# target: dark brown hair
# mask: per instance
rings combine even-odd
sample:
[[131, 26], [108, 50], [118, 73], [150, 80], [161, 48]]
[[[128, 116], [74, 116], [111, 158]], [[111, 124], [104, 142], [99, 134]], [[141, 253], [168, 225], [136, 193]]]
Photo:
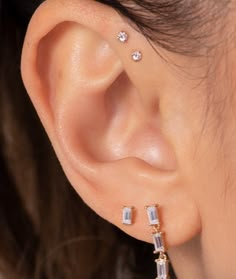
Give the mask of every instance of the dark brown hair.
[[[83, 279], [130, 278], [155, 278], [155, 273], [152, 255], [152, 246], [138, 241], [125, 235], [120, 231], [97, 216], [84, 204], [69, 184], [65, 177], [37, 116], [27, 96], [20, 77], [20, 59], [22, 45], [28, 22], [34, 11], [40, 3], [40, 0], [0, 0], [0, 23], [1, 45], [0, 68], [0, 213], [0, 271], [5, 278], [14, 279], [20, 278], [31, 279], [64, 279], [79, 278]], [[220, 8], [225, 1], [203, 1], [212, 7], [198, 4], [202, 1], [168, 0], [135, 0], [131, 1], [123, 0], [102, 0], [98, 2], [112, 6], [139, 29], [151, 41], [166, 49], [184, 54], [191, 54], [197, 51], [202, 41], [206, 42], [206, 35], [201, 28], [207, 28], [209, 22], [219, 20], [216, 16], [216, 2]], [[207, 15], [211, 7], [211, 16]]]

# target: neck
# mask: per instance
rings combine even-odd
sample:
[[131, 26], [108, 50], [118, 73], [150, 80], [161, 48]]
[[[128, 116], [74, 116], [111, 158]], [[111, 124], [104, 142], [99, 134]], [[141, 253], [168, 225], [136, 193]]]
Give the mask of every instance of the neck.
[[200, 237], [198, 236], [184, 245], [172, 248], [169, 250], [168, 254], [170, 258], [175, 271], [176, 275], [178, 279], [190, 279], [188, 278], [194, 279], [205, 278], [204, 265], [201, 259], [202, 259], [201, 253], [202, 254], [200, 242]]

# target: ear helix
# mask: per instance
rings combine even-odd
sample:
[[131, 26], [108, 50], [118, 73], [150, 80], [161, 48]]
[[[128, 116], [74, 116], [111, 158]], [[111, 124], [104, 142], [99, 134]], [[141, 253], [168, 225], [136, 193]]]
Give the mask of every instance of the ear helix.
[[[129, 39], [129, 35], [124, 31], [120, 31], [117, 37], [118, 40], [122, 43], [127, 43]], [[142, 55], [141, 51], [134, 51], [131, 56], [133, 61], [136, 62], [138, 62], [142, 60]]]

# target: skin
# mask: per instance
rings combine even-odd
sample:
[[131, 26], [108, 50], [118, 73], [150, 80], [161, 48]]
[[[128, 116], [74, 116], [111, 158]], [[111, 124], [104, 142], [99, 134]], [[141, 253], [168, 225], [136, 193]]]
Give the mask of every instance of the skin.
[[[50, 139], [63, 168], [73, 187], [89, 206], [104, 218], [135, 238], [151, 243], [151, 232], [144, 207], [149, 204], [159, 204], [162, 226], [170, 256], [178, 278], [185, 279], [205, 278], [210, 279], [235, 278], [236, 268], [234, 261], [236, 226], [235, 157], [236, 127], [234, 90], [235, 86], [235, 47], [231, 41], [218, 46], [210, 56], [201, 58], [185, 57], [156, 48], [167, 60], [161, 59], [143, 36], [133, 29], [112, 9], [102, 4], [86, 0], [49, 0], [40, 6], [32, 18], [26, 37], [22, 57], [22, 75], [26, 88]], [[135, 224], [127, 227], [121, 224], [121, 211], [123, 205], [135, 206]], [[121, 44], [116, 38], [120, 30], [125, 30], [130, 36], [127, 44]], [[137, 64], [131, 60], [131, 53], [137, 49], [143, 52], [143, 60]]]

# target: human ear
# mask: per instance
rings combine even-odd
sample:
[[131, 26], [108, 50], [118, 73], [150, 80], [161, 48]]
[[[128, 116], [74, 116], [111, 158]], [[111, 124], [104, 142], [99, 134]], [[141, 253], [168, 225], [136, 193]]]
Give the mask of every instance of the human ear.
[[[95, 1], [79, 0], [69, 0], [65, 1], [46, 1], [40, 6], [31, 20], [25, 41], [22, 58], [22, 75], [26, 88], [50, 139], [62, 166], [70, 182], [86, 203], [100, 215], [132, 236], [142, 240], [151, 242], [150, 231], [144, 206], [155, 203], [161, 204], [163, 229], [166, 233], [168, 246], [179, 245], [193, 238], [200, 230], [200, 220], [197, 208], [193, 199], [181, 182], [178, 172], [178, 160], [171, 136], [162, 127], [162, 118], [158, 106], [159, 99], [163, 97], [151, 87], [155, 79], [146, 73], [156, 70], [156, 63], [160, 63], [160, 73], [163, 61], [159, 58], [153, 62], [154, 51], [142, 35], [134, 29], [112, 9]], [[122, 225], [121, 220], [122, 205], [131, 205], [136, 207], [135, 224], [129, 227]], [[124, 30], [131, 36], [128, 44], [122, 44], [116, 39], [120, 30]], [[137, 49], [137, 45], [144, 55], [143, 59], [139, 64], [131, 60], [131, 53]]]

